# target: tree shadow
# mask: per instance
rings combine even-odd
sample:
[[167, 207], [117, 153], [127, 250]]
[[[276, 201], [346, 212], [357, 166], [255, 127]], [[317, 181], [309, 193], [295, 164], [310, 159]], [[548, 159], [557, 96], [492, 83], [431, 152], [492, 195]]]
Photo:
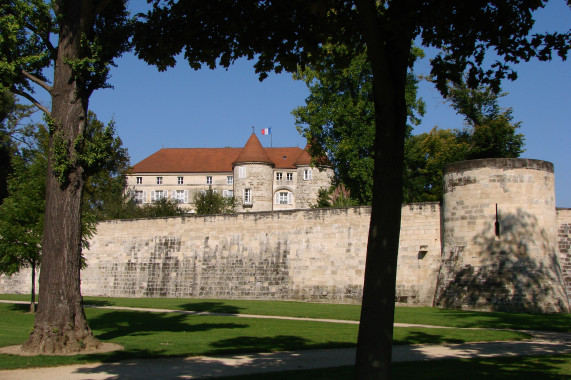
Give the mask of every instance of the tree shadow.
[[409, 331], [404, 338], [400, 339], [395, 339], [393, 342], [394, 345], [411, 344], [453, 344], [462, 343], [465, 341], [461, 339], [451, 338], [447, 338], [441, 334], [424, 332], [418, 331]]
[[[214, 357], [172, 358], [138, 361], [127, 361], [116, 363], [105, 363], [95, 366], [86, 366], [75, 370], [74, 374], [96, 374], [105, 373], [109, 378], [118, 379], [149, 378], [166, 378], [170, 379], [193, 378], [214, 378], [241, 375], [247, 377], [257, 376], [251, 373], [274, 373], [293, 369], [318, 368], [323, 366], [323, 359], [330, 363], [332, 357], [336, 360], [335, 365], [351, 365], [354, 361], [354, 349], [350, 349], [346, 352], [339, 354], [339, 350], [310, 350], [306, 351], [244, 354], [230, 356]], [[293, 376], [288, 378], [296, 378], [296, 372], [292, 372]]]
[[393, 377], [406, 379], [410, 378], [437, 379], [441, 380], [448, 379], [470, 378], [477, 379], [481, 378], [492, 379], [544, 379], [548, 380], [562, 379], [566, 376], [557, 373], [557, 369], [562, 367], [571, 360], [571, 355], [551, 356], [542, 355], [541, 357], [505, 357], [497, 358], [449, 359], [407, 363], [402, 362], [393, 364]]
[[120, 337], [129, 336], [141, 336], [150, 335], [159, 332], [193, 332], [206, 331], [216, 329], [226, 329], [245, 328], [249, 325], [234, 323], [206, 323], [192, 324], [188, 322], [188, 316], [184, 314], [168, 313], [136, 312], [120, 311], [109, 312], [93, 317], [89, 318], [89, 323], [92, 329], [98, 331], [96, 337], [101, 340], [109, 340]]
[[112, 302], [100, 300], [94, 300], [90, 299], [88, 300], [84, 300], [83, 303], [84, 306], [93, 306], [97, 307], [108, 306], [114, 306], [116, 305]]
[[279, 335], [275, 336], [258, 337], [244, 336], [220, 340], [211, 344], [213, 348], [204, 355], [217, 355], [235, 353], [267, 352], [312, 349], [338, 347], [351, 347], [355, 344], [344, 342], [332, 342], [316, 343], [299, 336], [287, 335]]
[[181, 304], [180, 306], [182, 310], [188, 311], [205, 312], [212, 313], [229, 314], [238, 315], [243, 308], [227, 304], [223, 302], [209, 301], [192, 303]]
[[[490, 233], [494, 229], [491, 223], [472, 239], [472, 245], [476, 248], [468, 253], [461, 247], [452, 247], [450, 256], [443, 263], [444, 275], [441, 271], [434, 304], [439, 307], [482, 309], [497, 311], [542, 313], [563, 312], [568, 311], [566, 295], [563, 291], [563, 278], [555, 247], [550, 241], [545, 230], [540, 226], [536, 217], [520, 209], [516, 214], [503, 215], [500, 222], [500, 238]], [[471, 254], [476, 255], [480, 265], [463, 264], [464, 256]]]
[[30, 312], [30, 304], [9, 304], [8, 308], [10, 311], [25, 312], [23, 313]]

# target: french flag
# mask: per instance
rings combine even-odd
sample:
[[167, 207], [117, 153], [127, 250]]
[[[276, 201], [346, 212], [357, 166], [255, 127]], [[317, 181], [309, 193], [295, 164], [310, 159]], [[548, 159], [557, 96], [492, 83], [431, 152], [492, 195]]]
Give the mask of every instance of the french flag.
[[271, 133], [271, 128], [264, 128], [266, 129], [262, 129], [261, 132], [262, 135], [270, 135]]

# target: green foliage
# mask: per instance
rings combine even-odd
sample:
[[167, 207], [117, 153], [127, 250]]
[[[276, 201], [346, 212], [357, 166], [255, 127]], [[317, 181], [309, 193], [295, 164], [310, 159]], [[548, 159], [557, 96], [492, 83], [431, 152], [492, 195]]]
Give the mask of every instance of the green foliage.
[[344, 184], [339, 184], [337, 187], [333, 186], [329, 189], [322, 188], [318, 190], [317, 204], [310, 206], [313, 208], [344, 207], [349, 207], [357, 205], [357, 201], [351, 198], [350, 192], [351, 191], [345, 188]]
[[196, 193], [194, 199], [196, 214], [200, 215], [230, 213], [234, 213], [237, 207], [237, 203], [234, 197], [224, 197], [210, 187], [206, 190]]
[[459, 141], [468, 144], [468, 151], [465, 159], [490, 158], [503, 157], [512, 158], [519, 157], [523, 152], [524, 138], [522, 134], [517, 134], [516, 130], [521, 126], [521, 122], [513, 123], [512, 109], [501, 109], [498, 100], [505, 95], [496, 93], [489, 87], [479, 87], [475, 89], [468, 88], [466, 84], [462, 82], [450, 86], [447, 99], [455, 110], [465, 118], [466, 127], [461, 131], [456, 131], [456, 135]]
[[143, 205], [138, 211], [135, 211], [135, 217], [140, 218], [150, 218], [161, 217], [180, 216], [185, 214], [185, 210], [181, 208], [177, 200], [171, 199], [162, 198], [152, 203]]
[[330, 200], [329, 202], [329, 197], [333, 189], [333, 185], [330, 189], [325, 188], [321, 188], [318, 190], [318, 194], [316, 202], [316, 204], [313, 204], [309, 207], [314, 208], [326, 208], [331, 207]]
[[[372, 197], [375, 125], [372, 96], [371, 73], [365, 54], [353, 58], [347, 66], [334, 67], [345, 53], [347, 49], [330, 47], [331, 58], [300, 71], [294, 77], [305, 81], [311, 91], [305, 106], [293, 110], [298, 130], [305, 135], [310, 143], [310, 152], [314, 158], [326, 155], [334, 165], [339, 178], [356, 197], [358, 204], [370, 204]], [[405, 160], [403, 198], [405, 202], [439, 201], [442, 197], [442, 181], [444, 167], [452, 162], [476, 158], [517, 157], [523, 152], [524, 136], [515, 132], [521, 123], [513, 123], [512, 111], [500, 109], [498, 101], [500, 96], [487, 87], [472, 89], [462, 84], [450, 84], [447, 99], [455, 110], [465, 118], [466, 125], [464, 129], [451, 131], [434, 129], [429, 133], [413, 136], [409, 134], [405, 143]], [[424, 112], [424, 104], [416, 95], [418, 80], [409, 73], [406, 95], [409, 123], [415, 125]], [[317, 205], [328, 207], [331, 203], [325, 193], [318, 196]]]
[[[4, 273], [14, 273], [25, 267], [39, 264], [41, 257], [41, 250], [45, 205], [47, 158], [49, 133], [45, 126], [38, 125], [33, 129], [22, 129], [27, 144], [23, 144], [11, 158], [13, 171], [8, 181], [8, 196], [0, 207], [0, 270]], [[84, 248], [88, 247], [88, 241], [95, 231], [97, 221], [105, 211], [109, 200], [118, 194], [122, 198], [124, 177], [129, 165], [129, 157], [119, 138], [115, 136], [112, 122], [107, 126], [100, 122], [93, 113], [89, 113], [85, 133], [89, 141], [83, 149], [84, 155], [95, 158], [89, 162], [83, 202], [82, 225], [82, 244]]]
[[[33, 93], [32, 85], [22, 73], [22, 69], [41, 80], [45, 81], [46, 77], [42, 73], [43, 69], [48, 66], [55, 55], [55, 51], [49, 40], [51, 35], [55, 30], [56, 21], [51, 11], [51, 3], [41, 0], [30, 0], [26, 1], [16, 0], [4, 0], [0, 6], [0, 43], [2, 47], [0, 55], [0, 93], [9, 90], [19, 94], [25, 91]], [[34, 32], [30, 34], [30, 27]]]
[[516, 158], [523, 152], [524, 138], [522, 134], [517, 134], [516, 131], [522, 123], [513, 121], [511, 109], [504, 110], [500, 108], [498, 100], [502, 95], [495, 94], [489, 87], [482, 87], [475, 89], [470, 89], [464, 84], [450, 86], [448, 100], [456, 111], [464, 117], [466, 123], [465, 128], [452, 130], [441, 130], [436, 127], [429, 133], [425, 133], [409, 138], [405, 146], [405, 200], [409, 202], [430, 201], [438, 201], [442, 199], [442, 188], [443, 174], [445, 166], [451, 163], [464, 160], [484, 158]]
[[11, 274], [18, 272], [21, 268], [36, 267], [41, 259], [41, 243], [43, 230], [45, 200], [45, 172], [46, 164], [45, 157], [38, 152], [31, 151], [14, 156], [12, 160], [13, 173], [8, 177], [8, 187], [9, 195], [0, 206], [0, 273]]
[[[332, 163], [340, 182], [345, 184], [359, 204], [370, 204], [372, 199], [375, 125], [372, 80], [372, 73], [365, 50], [354, 57], [349, 57], [350, 51], [346, 46], [326, 45], [327, 54], [321, 61], [298, 71], [293, 78], [305, 81], [311, 93], [306, 100], [306, 105], [296, 108], [292, 113], [295, 117], [298, 131], [306, 137], [310, 148], [310, 153], [313, 158], [327, 156]], [[407, 86], [406, 91], [408, 120], [411, 125], [417, 125], [426, 108], [424, 102], [417, 98], [418, 79], [411, 72], [407, 78]], [[414, 49], [413, 60], [424, 55], [419, 49]]]

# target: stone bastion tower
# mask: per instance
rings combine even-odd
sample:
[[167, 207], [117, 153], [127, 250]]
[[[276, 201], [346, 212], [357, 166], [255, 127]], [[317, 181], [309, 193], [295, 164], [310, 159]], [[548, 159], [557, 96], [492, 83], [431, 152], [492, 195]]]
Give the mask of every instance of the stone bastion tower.
[[520, 312], [564, 312], [570, 310], [558, 256], [554, 179], [553, 163], [539, 160], [503, 158], [463, 161], [451, 164], [445, 170], [444, 177], [442, 219], [442, 262], [434, 302], [436, 306], [452, 308], [468, 308]]
[[274, 164], [271, 160], [254, 133], [253, 133], [246, 143], [243, 149], [233, 163], [234, 181], [234, 195], [238, 200], [242, 200], [238, 211], [271, 211], [273, 199], [273, 170]]

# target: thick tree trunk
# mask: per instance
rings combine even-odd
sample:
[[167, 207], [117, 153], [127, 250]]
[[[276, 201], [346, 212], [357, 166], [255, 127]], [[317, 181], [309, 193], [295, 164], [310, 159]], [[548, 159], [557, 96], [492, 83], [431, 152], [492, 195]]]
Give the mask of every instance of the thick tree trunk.
[[[63, 61], [78, 58], [80, 51], [81, 29], [85, 22], [85, 1], [68, 0], [58, 2], [56, 12], [61, 15], [58, 49], [58, 55], [55, 63], [52, 96], [52, 124], [50, 128], [50, 150], [46, 188], [46, 207], [44, 231], [42, 245], [42, 258], [39, 282], [40, 287], [38, 308], [33, 331], [22, 347], [26, 351], [41, 353], [67, 353], [78, 352], [85, 348], [96, 347], [100, 344], [89, 329], [83, 308], [80, 289], [81, 247], [81, 202], [84, 182], [81, 167], [74, 164], [74, 143], [79, 134], [83, 132], [86, 120], [88, 96], [72, 75], [71, 67]], [[62, 162], [72, 164], [63, 176], [58, 177], [54, 172], [54, 166], [60, 171]], [[67, 149], [54, 151], [54, 145], [67, 146]]]
[[391, 364], [397, 263], [401, 215], [405, 133], [406, 129], [406, 107], [405, 92], [408, 56], [411, 48], [411, 40], [405, 32], [396, 37], [393, 31], [382, 29], [374, 0], [361, 0], [358, 4], [362, 30], [366, 43], [373, 73], [373, 91], [374, 95], [376, 132], [374, 149], [375, 153], [375, 165], [373, 177], [373, 200], [367, 252], [362, 307], [358, 339], [356, 363], [356, 379], [391, 379]]
[[31, 292], [30, 311], [31, 313], [35, 313], [36, 309], [35, 304], [35, 287], [36, 267], [36, 261], [32, 259], [31, 266]]

